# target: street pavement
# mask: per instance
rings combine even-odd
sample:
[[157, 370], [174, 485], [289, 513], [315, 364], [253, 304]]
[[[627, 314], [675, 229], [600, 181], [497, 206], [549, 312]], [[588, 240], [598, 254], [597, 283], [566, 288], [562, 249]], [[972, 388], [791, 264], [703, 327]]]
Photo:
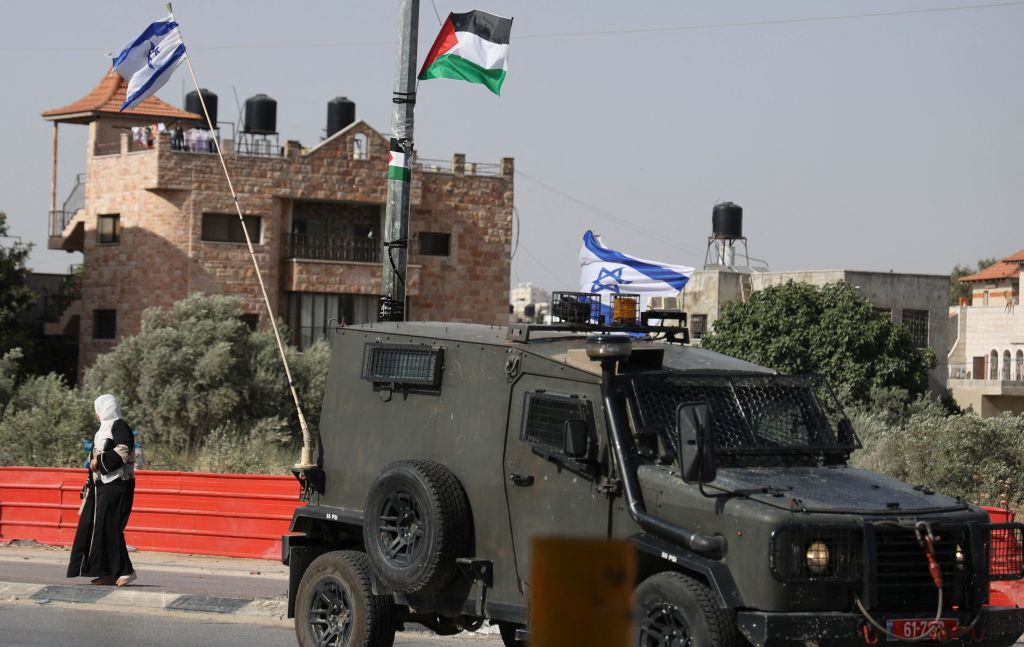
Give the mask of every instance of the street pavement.
[[[153, 613], [139, 613], [130, 607], [116, 609], [111, 607], [94, 608], [82, 606], [42, 605], [26, 603], [9, 603], [0, 601], [0, 643], [5, 647], [103, 647], [146, 644], [161, 647], [292, 647], [297, 644], [291, 624], [266, 625], [226, 621], [224, 617], [211, 614]], [[452, 637], [441, 637], [415, 632], [403, 632], [396, 635], [395, 647], [501, 647], [501, 640], [496, 636], [461, 635]]]
[[[104, 627], [124, 624], [124, 635], [137, 642], [140, 635], [154, 636], [153, 644], [192, 647], [196, 644], [213, 646], [252, 645], [295, 645], [293, 621], [286, 617], [288, 568], [276, 561], [132, 551], [131, 557], [139, 579], [126, 588], [90, 585], [88, 578], [65, 578], [69, 549], [28, 542], [16, 541], [0, 545], [0, 644], [7, 646], [64, 645], [75, 646], [119, 644], [122, 640], [104, 635]], [[399, 634], [395, 644], [410, 647], [444, 645], [495, 647], [502, 645], [496, 627], [484, 627], [479, 633], [442, 638], [413, 625]], [[145, 617], [124, 623], [125, 612]], [[149, 626], [169, 628], [150, 633]]]

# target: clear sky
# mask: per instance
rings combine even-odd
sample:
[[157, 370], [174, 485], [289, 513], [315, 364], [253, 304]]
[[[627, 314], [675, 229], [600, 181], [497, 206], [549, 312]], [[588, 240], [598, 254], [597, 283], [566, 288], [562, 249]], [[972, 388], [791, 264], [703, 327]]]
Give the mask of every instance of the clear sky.
[[[479, 163], [515, 157], [518, 224], [512, 283], [531, 281], [548, 289], [577, 289], [580, 239], [587, 228], [604, 235], [605, 245], [636, 256], [701, 267], [713, 204], [729, 199], [742, 205], [751, 254], [779, 270], [839, 268], [945, 274], [954, 265], [1024, 249], [1024, 238], [1015, 238], [1024, 204], [1024, 82], [1024, 1], [975, 0], [673, 0], [642, 2], [423, 1], [420, 16], [420, 61], [439, 28], [437, 13], [478, 9], [513, 17], [509, 74], [499, 99], [480, 86], [441, 79], [420, 84], [415, 127], [416, 146], [422, 158], [448, 159], [456, 151]], [[325, 127], [327, 101], [342, 94], [357, 102], [357, 115], [385, 134], [389, 131], [398, 0], [178, 1], [173, 5], [200, 82], [219, 95], [221, 120], [234, 120], [235, 101], [263, 92], [277, 99], [280, 137], [315, 144]], [[162, 2], [0, 0], [0, 125], [0, 210], [7, 212], [12, 234], [36, 245], [29, 265], [39, 272], [63, 272], [82, 256], [46, 250], [51, 128], [38, 113], [74, 101], [93, 88], [109, 67], [108, 54], [166, 12]], [[85, 162], [85, 126], [61, 126], [58, 201], [63, 201]], [[192, 81], [183, 66], [158, 96], [178, 106]], [[948, 12], [937, 8], [1002, 5]]]

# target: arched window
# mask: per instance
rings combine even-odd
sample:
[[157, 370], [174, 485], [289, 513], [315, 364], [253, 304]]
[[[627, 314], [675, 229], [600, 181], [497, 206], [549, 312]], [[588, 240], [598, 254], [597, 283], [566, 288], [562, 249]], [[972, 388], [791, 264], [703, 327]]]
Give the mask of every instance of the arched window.
[[994, 349], [989, 353], [988, 380], [998, 380], [998, 352]]
[[362, 133], [356, 133], [353, 139], [353, 159], [360, 160], [367, 160], [369, 155], [368, 144], [368, 139], [366, 135]]
[[1016, 353], [1015, 364], [1016, 362], [1015, 379], [1018, 381], [1024, 381], [1024, 350], [1017, 350]]
[[1002, 361], [1001, 379], [1004, 381], [1011, 381], [1011, 355], [1009, 350], [1004, 350]]

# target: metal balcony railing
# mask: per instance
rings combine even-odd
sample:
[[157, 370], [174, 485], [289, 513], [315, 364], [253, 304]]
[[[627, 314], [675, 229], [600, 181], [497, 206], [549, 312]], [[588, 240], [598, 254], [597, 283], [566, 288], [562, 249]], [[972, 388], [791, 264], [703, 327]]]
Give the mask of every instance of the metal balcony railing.
[[336, 261], [361, 262], [380, 262], [380, 247], [375, 239], [349, 236], [314, 236], [294, 233], [285, 235], [284, 258]]
[[76, 174], [76, 182], [70, 193], [60, 209], [50, 212], [49, 225], [50, 223], [49, 235], [55, 237], [61, 236], [65, 228], [77, 211], [84, 208], [85, 184], [85, 173]]

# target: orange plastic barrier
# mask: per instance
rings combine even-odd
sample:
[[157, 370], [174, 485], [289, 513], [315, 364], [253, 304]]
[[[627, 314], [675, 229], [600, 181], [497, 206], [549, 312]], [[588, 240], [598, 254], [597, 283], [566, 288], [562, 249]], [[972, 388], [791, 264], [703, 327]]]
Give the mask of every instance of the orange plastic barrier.
[[[294, 509], [300, 505], [298, 484], [292, 476], [218, 474], [139, 470], [137, 478], [133, 510], [125, 534], [129, 545], [145, 550], [279, 560], [281, 553], [281, 535], [287, 533]], [[50, 545], [71, 545], [78, 522], [79, 492], [86, 479], [86, 469], [0, 467], [0, 541], [29, 538]]]
[[[990, 586], [990, 605], [997, 606], [1019, 607], [1024, 606], [1024, 580], [1011, 580], [1007, 581], [993, 581]], [[1002, 508], [983, 506], [993, 523], [1007, 523], [1015, 521], [1015, 513]], [[992, 543], [1005, 543], [1008, 537], [1001, 537], [993, 533]], [[993, 547], [992, 553], [1004, 554], [1010, 552], [1005, 546], [1001, 551]], [[1019, 561], [1019, 551], [1017, 557]]]

